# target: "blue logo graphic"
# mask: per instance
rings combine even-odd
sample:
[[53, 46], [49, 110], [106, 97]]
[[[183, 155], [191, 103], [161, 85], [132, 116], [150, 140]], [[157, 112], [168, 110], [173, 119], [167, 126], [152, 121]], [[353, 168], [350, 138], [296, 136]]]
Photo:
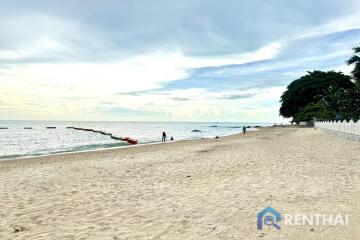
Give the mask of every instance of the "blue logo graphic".
[[264, 224], [268, 226], [272, 226], [279, 230], [281, 229], [279, 224], [277, 223], [281, 221], [281, 215], [278, 211], [273, 208], [269, 206], [261, 211], [257, 214], [257, 228], [260, 230], [262, 230]]

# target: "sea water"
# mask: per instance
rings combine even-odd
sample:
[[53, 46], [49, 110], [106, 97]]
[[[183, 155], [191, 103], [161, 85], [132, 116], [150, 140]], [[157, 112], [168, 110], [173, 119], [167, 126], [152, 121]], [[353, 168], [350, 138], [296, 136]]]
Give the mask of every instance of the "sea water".
[[[240, 133], [243, 126], [267, 126], [267, 123], [245, 123], [240, 122], [236, 123], [206, 122], [131, 122], [109, 121], [7, 121], [4, 120], [0, 122], [0, 159], [45, 155], [57, 153], [81, 151], [113, 147], [130, 146], [127, 142], [112, 139], [108, 136], [92, 132], [81, 131], [67, 128], [68, 127], [90, 128], [95, 130], [99, 130], [111, 133], [116, 137], [127, 136], [138, 140], [139, 144], [143, 144], [161, 142], [162, 132], [166, 132], [168, 140], [172, 137], [176, 140], [181, 140], [207, 138], [212, 138], [216, 136], [222, 136]], [[50, 129], [46, 127], [57, 127]], [[255, 130], [251, 128], [247, 130]]]

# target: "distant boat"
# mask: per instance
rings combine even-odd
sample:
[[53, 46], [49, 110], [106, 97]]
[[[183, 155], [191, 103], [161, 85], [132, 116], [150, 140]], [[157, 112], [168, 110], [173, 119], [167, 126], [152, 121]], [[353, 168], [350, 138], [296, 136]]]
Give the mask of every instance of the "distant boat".
[[192, 130], [192, 132], [203, 132], [200, 130], [198, 130], [194, 129], [196, 130]]

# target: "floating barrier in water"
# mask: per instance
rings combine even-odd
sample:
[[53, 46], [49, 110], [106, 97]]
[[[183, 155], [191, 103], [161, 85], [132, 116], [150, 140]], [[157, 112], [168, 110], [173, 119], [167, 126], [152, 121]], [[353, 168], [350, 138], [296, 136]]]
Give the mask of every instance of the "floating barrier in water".
[[32, 129], [32, 127], [24, 127], [24, 129]]
[[119, 137], [113, 136], [112, 133], [110, 137], [115, 140], [119, 140], [128, 142], [128, 143], [133, 145], [138, 144], [138, 140], [130, 138], [131, 137]]
[[46, 127], [46, 129], [56, 129], [56, 127]]
[[127, 141], [123, 139], [122, 138], [111, 135], [110, 134], [110, 138], [116, 140]]
[[0, 129], [9, 129], [6, 127], [0, 127]]
[[101, 131], [98, 132], [103, 135], [111, 136], [112, 134], [107, 132]]
[[66, 128], [71, 129], [85, 131], [97, 133], [108, 136], [110, 136], [111, 139], [125, 141], [132, 145], [138, 144], [138, 140], [127, 137], [119, 137], [115, 136], [110, 133], [103, 131], [91, 129], [86, 128], [68, 127]]
[[129, 137], [126, 141], [130, 144], [133, 145], [138, 144], [138, 140], [130, 138]]
[[96, 131], [92, 129], [85, 129], [87, 128], [81, 130], [85, 131], [89, 131], [94, 132]]

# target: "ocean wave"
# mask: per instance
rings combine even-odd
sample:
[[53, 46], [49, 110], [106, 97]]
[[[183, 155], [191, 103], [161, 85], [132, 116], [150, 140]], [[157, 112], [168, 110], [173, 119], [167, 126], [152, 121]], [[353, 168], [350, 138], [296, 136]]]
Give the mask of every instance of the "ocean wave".
[[40, 156], [44, 156], [53, 154], [68, 153], [85, 151], [92, 150], [106, 149], [109, 148], [125, 146], [129, 146], [129, 144], [125, 142], [119, 142], [117, 143], [97, 144], [91, 144], [78, 146], [65, 149], [58, 150], [42, 151], [37, 153], [21, 154], [4, 155], [0, 156], [0, 160], [12, 159], [19, 158], [27, 158]]

